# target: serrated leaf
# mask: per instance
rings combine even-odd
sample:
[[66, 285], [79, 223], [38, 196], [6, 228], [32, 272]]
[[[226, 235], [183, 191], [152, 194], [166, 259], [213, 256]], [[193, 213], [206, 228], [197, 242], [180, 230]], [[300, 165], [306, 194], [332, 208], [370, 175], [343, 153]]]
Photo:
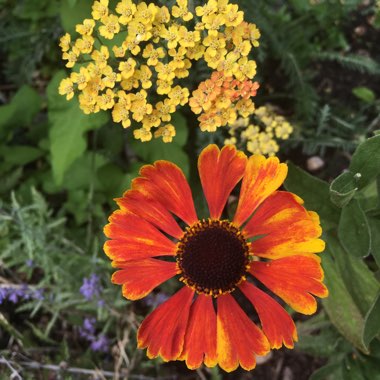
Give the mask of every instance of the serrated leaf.
[[332, 202], [337, 206], [341, 208], [348, 204], [355, 194], [358, 189], [357, 186], [357, 177], [352, 173], [348, 171], [343, 173], [333, 180], [330, 186], [330, 197]]
[[370, 252], [370, 246], [371, 236], [368, 222], [365, 214], [361, 208], [359, 202], [354, 199], [342, 209], [342, 211], [339, 222], [338, 231], [338, 236], [341, 243], [348, 253], [358, 258], [366, 257]]
[[352, 157], [349, 169], [351, 172], [361, 177], [357, 179], [358, 188], [360, 189], [365, 187], [372, 181], [376, 179], [376, 177], [380, 175], [380, 135], [377, 135], [368, 139], [359, 145]]
[[337, 225], [339, 220], [339, 214], [340, 210], [330, 201], [329, 186], [327, 183], [309, 174], [291, 163], [287, 163], [289, 169], [287, 178], [284, 184], [285, 188], [301, 197], [305, 201], [305, 205], [308, 210], [312, 210], [317, 212], [321, 218], [322, 224], [325, 230], [329, 229]]
[[76, 98], [69, 102], [62, 96], [58, 95], [58, 87], [61, 80], [65, 77], [65, 73], [61, 71], [56, 74], [50, 82], [47, 90], [49, 110], [48, 114], [50, 125], [49, 135], [50, 143], [51, 162], [52, 166], [54, 179], [57, 185], [61, 185], [66, 172], [74, 161], [83, 154], [87, 146], [84, 134], [87, 130], [98, 128], [107, 122], [108, 116], [104, 113], [100, 113], [89, 115], [85, 115], [80, 109]]
[[328, 245], [327, 244], [326, 252], [323, 256], [322, 260], [325, 273], [325, 281], [326, 285], [329, 290], [329, 296], [321, 301], [331, 321], [341, 334], [358, 349], [367, 354], [369, 353], [367, 348], [364, 343], [362, 337], [364, 322], [363, 318], [350, 293], [347, 289], [332, 258], [332, 254]]

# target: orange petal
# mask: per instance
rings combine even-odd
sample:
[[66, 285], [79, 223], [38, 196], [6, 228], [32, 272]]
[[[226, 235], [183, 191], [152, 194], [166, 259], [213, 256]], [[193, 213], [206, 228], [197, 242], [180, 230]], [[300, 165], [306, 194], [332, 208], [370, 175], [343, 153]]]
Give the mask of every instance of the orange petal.
[[190, 188], [182, 170], [172, 163], [167, 161], [157, 161], [152, 165], [145, 165], [140, 171], [141, 177], [135, 179], [132, 183], [132, 188], [148, 194], [153, 198], [159, 201], [163, 206], [183, 220], [189, 225], [195, 223], [198, 219], [195, 211], [194, 204]]
[[241, 179], [243, 175], [247, 160], [244, 153], [236, 150], [233, 146], [224, 146], [221, 151], [214, 143], [205, 148], [200, 154], [198, 162], [198, 169], [203, 189], [209, 208], [211, 218], [219, 219], [227, 201], [228, 197], [233, 189]]
[[271, 157], [267, 159], [263, 156], [259, 155], [252, 155], [248, 161], [243, 178], [239, 200], [235, 216], [233, 222], [239, 226], [243, 224], [252, 214], [261, 203], [271, 194], [281, 186], [287, 175], [287, 165], [283, 163], [280, 163], [277, 157]]
[[118, 267], [123, 268], [112, 275], [112, 282], [119, 285], [123, 285], [122, 288], [123, 296], [131, 300], [141, 299], [147, 295], [156, 287], [165, 281], [176, 275], [176, 264], [173, 262], [168, 262], [151, 258], [143, 260], [122, 262], [124, 263], [118, 263]]
[[142, 259], [155, 256], [174, 255], [176, 249], [176, 245], [150, 223], [136, 215], [121, 210], [117, 210], [109, 218], [110, 223], [104, 227], [104, 232], [106, 236], [112, 239], [107, 241], [104, 245], [104, 251], [112, 260], [125, 261]]
[[308, 212], [302, 205], [303, 201], [295, 195], [288, 192], [278, 191], [267, 198], [257, 210], [244, 228], [246, 235], [250, 237], [255, 236], [263, 236], [252, 242], [252, 251], [255, 255], [272, 259], [306, 253], [314, 253], [323, 251], [325, 247], [324, 241], [318, 238], [322, 232], [317, 214], [313, 212]]
[[282, 306], [278, 304], [275, 300], [259, 289], [245, 280], [240, 287], [240, 289], [250, 301], [256, 310], [260, 319], [263, 331], [270, 343], [271, 347], [277, 349], [282, 347], [283, 343], [288, 348], [294, 348], [294, 341], [297, 341], [297, 334], [296, 327], [292, 319]]
[[174, 295], [152, 312], [142, 323], [138, 330], [137, 336], [138, 342], [138, 348], [147, 348], [147, 357], [154, 358], [158, 356], [162, 357], [164, 361], [176, 360], [182, 351], [183, 347], [186, 328], [190, 312], [190, 308], [194, 293], [189, 287], [185, 286]]
[[174, 237], [180, 239], [183, 233], [183, 231], [170, 213], [161, 203], [137, 190], [129, 190], [124, 193], [122, 198], [116, 199], [117, 203], [121, 209], [129, 211], [141, 217], [154, 225], [161, 230]]
[[255, 277], [292, 307], [295, 311], [305, 314], [314, 314], [317, 308], [317, 304], [315, 299], [311, 294], [323, 298], [328, 295], [327, 289], [321, 282], [323, 279], [323, 271], [320, 265], [319, 259], [316, 255], [312, 255], [316, 258], [304, 256], [292, 256], [267, 262], [252, 262], [250, 270], [251, 274]]
[[251, 321], [231, 295], [227, 294], [218, 297], [217, 302], [218, 309], [217, 312], [217, 350], [219, 366], [226, 371], [230, 372], [236, 369], [240, 363], [241, 367], [247, 370], [255, 368], [256, 364], [255, 355], [266, 355], [270, 348], [268, 340], [259, 328]]
[[215, 366], [217, 363], [216, 344], [216, 315], [211, 297], [202, 295], [198, 295], [191, 307], [189, 322], [186, 333], [183, 351], [179, 359], [182, 360], [186, 360], [187, 367], [191, 369], [196, 369], [204, 362], [206, 366], [211, 367]]

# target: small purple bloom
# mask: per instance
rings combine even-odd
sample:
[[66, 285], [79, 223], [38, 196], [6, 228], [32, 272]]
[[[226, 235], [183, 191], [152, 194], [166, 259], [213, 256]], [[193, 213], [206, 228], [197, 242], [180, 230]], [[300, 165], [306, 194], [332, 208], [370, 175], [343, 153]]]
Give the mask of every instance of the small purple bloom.
[[1, 305], [3, 301], [6, 300], [8, 293], [8, 289], [6, 288], [0, 287], [0, 303]]
[[24, 290], [21, 288], [15, 289], [9, 288], [8, 293], [8, 300], [12, 302], [13, 303], [17, 303], [19, 300], [19, 298], [23, 298], [25, 295]]
[[40, 289], [42, 288], [38, 289], [35, 289], [32, 296], [34, 299], [42, 301], [45, 298], [43, 292], [44, 294], [44, 289]]
[[27, 259], [25, 263], [26, 265], [26, 266], [30, 268], [34, 266], [34, 261], [32, 259], [28, 259], [28, 261]]
[[95, 329], [95, 325], [96, 321], [95, 318], [85, 318], [83, 323], [83, 327], [81, 327], [79, 328], [79, 332], [80, 336], [88, 340], [92, 340], [94, 339]]
[[93, 340], [90, 347], [95, 352], [107, 352], [109, 349], [109, 341], [107, 337], [103, 334], [101, 334], [94, 340]]
[[100, 294], [101, 288], [99, 280], [99, 278], [96, 274], [92, 274], [89, 278], [85, 278], [83, 279], [83, 283], [80, 289], [80, 292], [87, 301], [91, 301], [94, 297], [98, 297]]

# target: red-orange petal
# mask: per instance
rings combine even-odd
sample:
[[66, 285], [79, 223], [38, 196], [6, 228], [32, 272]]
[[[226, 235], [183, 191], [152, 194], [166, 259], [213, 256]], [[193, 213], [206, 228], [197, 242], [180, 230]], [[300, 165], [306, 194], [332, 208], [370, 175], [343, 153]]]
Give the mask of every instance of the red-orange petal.
[[256, 367], [256, 362], [255, 355], [266, 355], [270, 348], [269, 342], [261, 330], [251, 321], [231, 295], [227, 294], [218, 297], [217, 302], [217, 350], [219, 366], [226, 371], [230, 372], [236, 369], [240, 364], [243, 369], [250, 370]]
[[147, 348], [147, 357], [152, 358], [159, 356], [165, 361], [176, 360], [182, 352], [187, 324], [190, 312], [190, 308], [194, 294], [194, 291], [185, 286], [165, 302], [159, 306], [144, 320], [138, 330], [137, 336], [138, 344], [138, 348]]
[[253, 305], [257, 312], [260, 319], [263, 331], [270, 343], [271, 347], [276, 349], [281, 348], [283, 344], [288, 348], [294, 348], [294, 341], [297, 341], [297, 333], [295, 324], [290, 316], [281, 305], [265, 293], [247, 281], [245, 281], [240, 285], [240, 289]]
[[136, 261], [129, 261], [117, 264], [122, 269], [116, 272], [112, 276], [112, 282], [119, 285], [122, 285], [122, 292], [124, 297], [131, 300], [141, 299], [150, 293], [154, 288], [176, 275], [177, 270], [175, 262], [168, 262], [160, 260], [148, 258], [148, 259]]
[[235, 216], [233, 222], [240, 227], [252, 214], [261, 203], [271, 194], [281, 186], [287, 175], [287, 165], [283, 163], [280, 163], [277, 157], [266, 158], [260, 155], [253, 155], [248, 160], [244, 174], [240, 194], [239, 200]]
[[148, 196], [148, 195], [136, 190], [129, 190], [124, 193], [122, 198], [115, 199], [121, 209], [129, 211], [141, 217], [154, 225], [161, 230], [174, 237], [180, 239], [183, 233], [182, 229], [179, 226], [170, 212], [160, 203], [153, 198]]
[[136, 215], [120, 210], [116, 210], [109, 218], [110, 223], [104, 227], [104, 232], [107, 237], [113, 239], [107, 241], [104, 245], [104, 251], [112, 260], [121, 261], [137, 260], [155, 256], [174, 255], [177, 246], [155, 227], [147, 221]]
[[202, 295], [198, 295], [191, 307], [189, 321], [185, 337], [185, 341], [183, 351], [179, 359], [182, 360], [186, 360], [187, 367], [191, 369], [196, 369], [204, 362], [206, 366], [211, 367], [215, 366], [217, 363], [216, 344], [216, 315], [211, 297]]
[[252, 242], [252, 251], [258, 256], [274, 259], [306, 253], [314, 253], [323, 251], [325, 247], [324, 240], [318, 239], [322, 232], [317, 214], [313, 212], [309, 212], [302, 206], [303, 200], [291, 193], [282, 191], [277, 191], [266, 199], [254, 214], [247, 224], [244, 228], [247, 237], [262, 236]]
[[314, 254], [315, 258], [311, 256], [292, 256], [266, 262], [251, 262], [250, 273], [268, 288], [280, 297], [296, 311], [305, 314], [314, 314], [317, 308], [317, 304], [313, 295], [323, 298], [328, 295], [327, 287], [321, 282], [323, 279], [323, 271], [321, 267], [319, 258]]
[[167, 161], [157, 161], [152, 165], [145, 165], [140, 171], [141, 176], [132, 181], [132, 188], [148, 194], [152, 197], [157, 200], [165, 207], [184, 221], [189, 225], [193, 224], [198, 220], [194, 206], [191, 190], [182, 170], [172, 163]]
[[198, 160], [198, 169], [203, 189], [209, 208], [211, 218], [219, 219], [227, 201], [228, 197], [233, 189], [242, 178], [246, 165], [247, 159], [244, 153], [236, 150], [234, 146], [225, 146], [220, 150], [214, 143], [205, 148], [201, 153]]

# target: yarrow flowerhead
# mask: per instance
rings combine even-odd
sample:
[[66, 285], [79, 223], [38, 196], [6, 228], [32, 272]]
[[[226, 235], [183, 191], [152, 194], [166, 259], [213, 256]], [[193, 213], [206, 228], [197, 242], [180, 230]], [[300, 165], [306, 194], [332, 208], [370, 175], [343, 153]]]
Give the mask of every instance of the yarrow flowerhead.
[[[77, 38], [75, 39], [67, 33], [59, 40], [63, 59], [72, 71], [71, 75], [61, 81], [58, 92], [69, 100], [77, 93], [81, 109], [87, 114], [96, 113], [102, 110], [111, 110], [113, 120], [128, 129], [133, 123], [141, 126], [134, 131], [134, 138], [149, 142], [153, 136], [169, 143], [175, 135], [175, 126], [168, 123], [176, 110], [189, 102], [190, 92], [183, 80], [189, 77], [195, 61], [203, 60], [213, 73], [210, 78], [220, 90], [219, 98], [207, 101], [205, 108], [198, 105], [206, 95], [204, 82], [192, 94], [191, 108], [199, 117], [202, 131], [213, 131], [218, 127], [234, 121], [236, 114], [247, 115], [253, 112], [254, 106], [249, 97], [255, 95], [258, 85], [251, 81], [256, 72], [256, 62], [247, 58], [253, 47], [257, 47], [260, 34], [255, 25], [244, 22], [244, 14], [236, 4], [229, 4], [229, 0], [209, 0], [202, 6], [197, 6], [193, 14], [187, 0], [179, 0], [170, 8], [142, 2], [136, 3], [132, 0], [120, 0], [112, 10], [107, 0], [93, 2], [92, 16], [76, 26]], [[162, 113], [162, 104], [166, 105], [166, 111]]]
[[[239, 365], [248, 371], [256, 366], [255, 355], [267, 355], [270, 349], [277, 349], [284, 345], [292, 349], [297, 337], [296, 327], [291, 317], [278, 300], [267, 293], [268, 289], [296, 311], [308, 315], [316, 312], [317, 304], [315, 297], [326, 297], [328, 292], [323, 282], [323, 272], [318, 254], [324, 250], [324, 243], [320, 238], [322, 232], [317, 213], [304, 209], [302, 199], [292, 193], [279, 190], [287, 174], [287, 166], [275, 157], [266, 158], [260, 154], [249, 157], [229, 144], [220, 150], [216, 145], [210, 145], [201, 152], [198, 162], [199, 175], [209, 211], [209, 219], [200, 219], [197, 215], [190, 186], [180, 168], [168, 161], [158, 161], [141, 169], [140, 176], [132, 181], [131, 189], [116, 201], [119, 207], [110, 217], [104, 231], [109, 240], [104, 244], [104, 251], [118, 270], [112, 275], [112, 281], [122, 286], [122, 293], [128, 300], [137, 300], [148, 296], [154, 288], [171, 279], [181, 286], [180, 290], [159, 306], [142, 322], [137, 335], [139, 348], [147, 348], [148, 358], [162, 357], [165, 361], [184, 360], [189, 368], [196, 369], [203, 363], [210, 368], [217, 364], [226, 371], [234, 371]], [[240, 192], [235, 213], [229, 217], [226, 207], [230, 194], [240, 188]], [[242, 307], [249, 303], [255, 308], [260, 321], [259, 326], [251, 320]]]
[[293, 132], [293, 126], [282, 116], [277, 114], [272, 106], [266, 105], [256, 109], [253, 117], [254, 121], [250, 122], [252, 118], [238, 118], [236, 121], [229, 125], [229, 130], [228, 131], [231, 137], [225, 140], [225, 145], [235, 145], [246, 150], [251, 153], [256, 154], [261, 154], [269, 156], [274, 156], [279, 150], [279, 146], [277, 142], [280, 140], [287, 140]]

